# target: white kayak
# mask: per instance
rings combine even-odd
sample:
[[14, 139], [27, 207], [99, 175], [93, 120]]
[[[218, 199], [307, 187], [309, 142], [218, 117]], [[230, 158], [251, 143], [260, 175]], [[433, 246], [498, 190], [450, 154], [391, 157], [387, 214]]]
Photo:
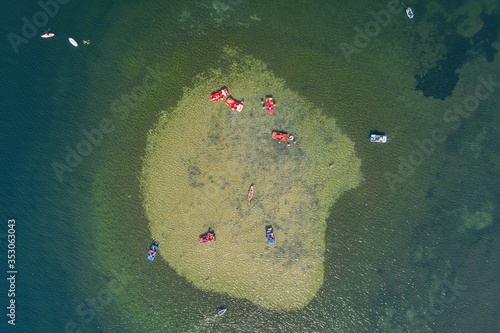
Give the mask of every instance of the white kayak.
[[78, 43], [72, 38], [70, 38], [68, 39], [71, 44], [75, 47], [78, 47]]

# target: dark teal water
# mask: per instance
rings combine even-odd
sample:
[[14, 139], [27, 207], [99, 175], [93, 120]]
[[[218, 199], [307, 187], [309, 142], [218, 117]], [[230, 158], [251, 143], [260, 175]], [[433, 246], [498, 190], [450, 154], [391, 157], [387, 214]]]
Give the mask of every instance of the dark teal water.
[[[127, 1], [110, 3], [69, 1], [16, 53], [7, 37], [9, 31], [21, 35], [22, 16], [31, 17], [41, 9], [36, 2], [5, 4], [1, 15], [1, 118], [0, 269], [1, 332], [71, 332], [75, 326], [86, 332], [142, 332], [148, 330], [184, 332], [499, 332], [499, 198], [500, 152], [499, 85], [483, 85], [484, 80], [500, 81], [498, 46], [500, 9], [497, 2], [408, 3], [415, 9], [415, 20], [409, 21], [401, 12], [347, 62], [339, 44], [355, 45], [355, 27], [363, 27], [373, 19], [369, 12], [387, 9], [388, 2], [358, 2], [353, 4], [303, 1], [281, 2], [219, 1], [133, 4]], [[96, 200], [95, 192], [107, 183], [97, 175], [112, 174], [127, 181], [121, 188], [138, 192], [133, 180], [138, 171], [147, 129], [154, 123], [160, 108], [122, 125], [59, 181], [52, 167], [53, 162], [64, 163], [68, 146], [72, 149], [109, 113], [109, 104], [138, 84], [131, 73], [159, 63], [169, 70], [168, 97], [158, 96], [165, 109], [173, 106], [182, 89], [196, 73], [217, 65], [218, 44], [209, 38], [219, 32], [235, 47], [268, 63], [276, 75], [285, 79], [288, 86], [321, 105], [337, 104], [341, 110], [325, 107], [325, 113], [333, 117], [356, 144], [357, 152], [363, 162], [364, 184], [345, 195], [333, 208], [328, 222], [325, 284], [314, 301], [300, 312], [286, 313], [265, 310], [243, 301], [198, 291], [161, 261], [147, 267], [143, 259], [150, 237], [136, 202], [123, 204], [122, 210], [138, 215], [107, 216], [95, 212], [108, 211], [108, 202]], [[15, 297], [8, 297], [7, 236], [9, 219], [16, 219], [16, 272]], [[435, 129], [443, 129], [448, 137], [420, 162], [410, 162], [416, 148], [414, 138], [429, 139]], [[481, 94], [491, 93], [472, 111], [465, 111], [451, 121], [447, 111], [475, 96], [478, 88]], [[366, 144], [366, 133], [375, 129], [388, 132], [391, 140], [385, 147]], [[230, 307], [224, 318], [215, 324], [204, 320], [222, 302]], [[72, 48], [66, 40], [70, 36], [93, 41], [89, 47]], [[7, 323], [9, 299], [16, 299], [15, 326]], [[108, 239], [99, 222], [116, 231], [118, 241]], [[37, 37], [49, 26], [57, 36], [47, 41]], [[107, 293], [119, 275], [115, 294]]]

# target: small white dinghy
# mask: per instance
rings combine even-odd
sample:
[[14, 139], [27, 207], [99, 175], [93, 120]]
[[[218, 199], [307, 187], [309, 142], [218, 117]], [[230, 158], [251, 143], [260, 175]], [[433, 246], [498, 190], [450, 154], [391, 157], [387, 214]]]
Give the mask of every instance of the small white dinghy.
[[78, 47], [78, 43], [72, 38], [70, 38], [68, 39], [71, 44], [75, 47]]
[[409, 19], [413, 19], [414, 15], [413, 11], [412, 11], [411, 7], [407, 6], [403, 3], [403, 5], [405, 9], [406, 14]]
[[409, 19], [412, 19], [414, 16], [414, 14], [411, 8], [409, 7], [408, 6], [405, 10], [407, 15]]

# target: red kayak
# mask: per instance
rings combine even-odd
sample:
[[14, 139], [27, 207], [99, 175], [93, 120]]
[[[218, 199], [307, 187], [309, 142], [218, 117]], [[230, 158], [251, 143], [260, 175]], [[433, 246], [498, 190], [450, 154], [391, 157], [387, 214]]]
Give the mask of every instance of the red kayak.
[[231, 109], [236, 111], [241, 112], [243, 108], [243, 101], [240, 101], [242, 102], [236, 100], [231, 97], [228, 97], [226, 100], [226, 105], [228, 105]]
[[275, 102], [273, 98], [271, 97], [266, 97], [265, 102], [265, 107], [267, 114], [273, 114], [275, 109]]
[[215, 102], [222, 100], [229, 95], [228, 89], [226, 88], [221, 88], [221, 89], [211, 94], [211, 99], [214, 103]]

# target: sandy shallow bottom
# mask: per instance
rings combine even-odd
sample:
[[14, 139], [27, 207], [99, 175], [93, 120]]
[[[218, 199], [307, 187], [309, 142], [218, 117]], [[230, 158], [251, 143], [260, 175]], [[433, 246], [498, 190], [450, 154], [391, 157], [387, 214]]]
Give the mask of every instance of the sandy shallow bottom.
[[[199, 288], [247, 299], [263, 307], [285, 310], [300, 309], [309, 303], [323, 283], [326, 218], [332, 205], [344, 191], [355, 187], [361, 182], [360, 161], [355, 155], [354, 145], [336, 126], [334, 119], [323, 117], [321, 111], [289, 89], [258, 60], [248, 57], [236, 57], [235, 51], [227, 50], [223, 61], [231, 66], [201, 75], [195, 80], [194, 87], [187, 89], [175, 110], [164, 113], [156, 127], [150, 131], [141, 179], [144, 204], [153, 237], [160, 242], [159, 256], [164, 259], [179, 273]], [[241, 113], [229, 109], [222, 101], [214, 103], [209, 100], [210, 93], [226, 85], [232, 97], [246, 101]], [[295, 135], [298, 143], [289, 145], [271, 139], [271, 130], [283, 130]], [[268, 115], [262, 108], [260, 99], [270, 93], [276, 98], [277, 106], [274, 115]], [[198, 236], [210, 228], [216, 232], [217, 242], [202, 245], [198, 243]], [[277, 242], [272, 245], [266, 244], [265, 225], [273, 225]], [[252, 183], [256, 189], [251, 205], [247, 203], [247, 190]]]

